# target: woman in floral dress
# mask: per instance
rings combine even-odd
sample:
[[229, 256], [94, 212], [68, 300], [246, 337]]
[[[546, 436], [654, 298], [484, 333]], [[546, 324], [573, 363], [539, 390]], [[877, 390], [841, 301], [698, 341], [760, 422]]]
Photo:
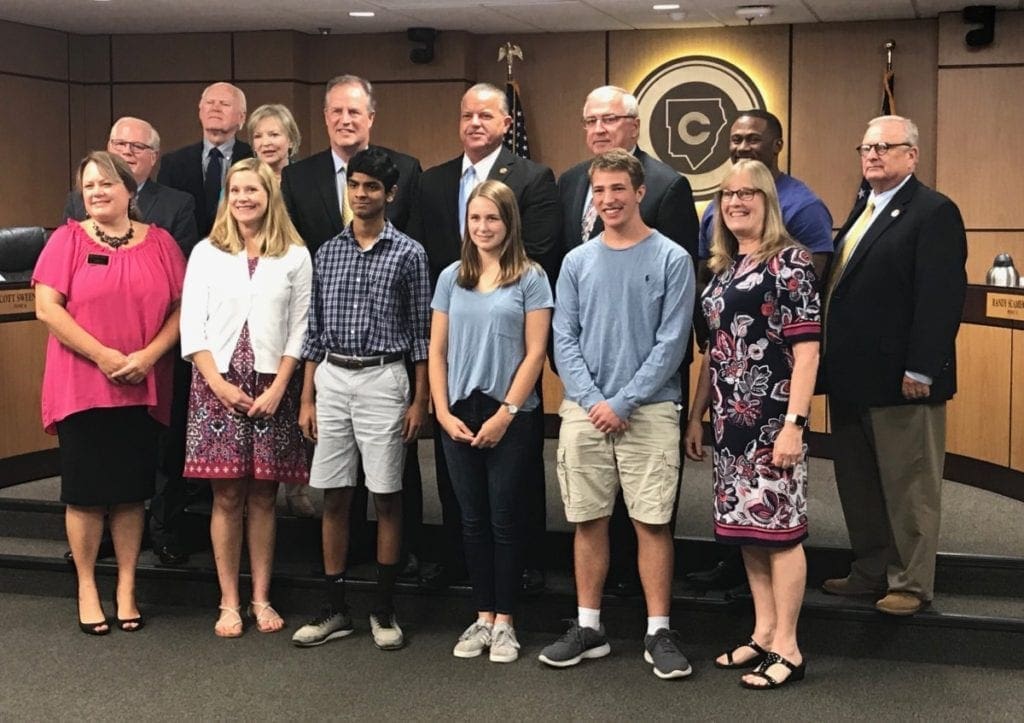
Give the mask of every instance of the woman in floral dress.
[[820, 308], [810, 253], [788, 236], [783, 224], [773, 177], [760, 161], [742, 160], [734, 165], [717, 195], [717, 208], [709, 267], [715, 275], [700, 300], [711, 333], [684, 439], [688, 458], [702, 460], [702, 416], [710, 406], [714, 446], [715, 534], [719, 542], [740, 545], [754, 602], [755, 622], [752, 638], [719, 657], [715, 665], [724, 668], [755, 668], [741, 678], [745, 688], [766, 689], [804, 678], [805, 664], [797, 643], [796, 627], [806, 582], [806, 563], [801, 542], [807, 537], [806, 448], [803, 438], [817, 371], [820, 330]]
[[213, 492], [211, 535], [221, 593], [220, 614], [214, 632], [220, 637], [238, 637], [243, 631], [238, 579], [244, 523], [246, 529], [252, 581], [250, 612], [261, 632], [277, 632], [285, 623], [270, 604], [269, 593], [275, 538], [275, 505], [278, 482], [298, 484], [308, 482], [306, 455], [297, 420], [302, 374], [296, 374], [307, 322], [312, 273], [310, 256], [288, 216], [272, 168], [255, 158], [233, 164], [226, 177], [224, 194], [210, 237], [197, 244], [190, 257], [182, 294], [181, 337], [182, 355], [195, 366], [189, 403], [185, 475], [210, 479]]

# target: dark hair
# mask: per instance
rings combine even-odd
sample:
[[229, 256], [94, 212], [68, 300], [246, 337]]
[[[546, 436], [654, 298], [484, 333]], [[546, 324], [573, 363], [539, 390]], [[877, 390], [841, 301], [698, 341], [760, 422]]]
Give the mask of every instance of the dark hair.
[[380, 148], [370, 147], [355, 154], [349, 161], [346, 172], [348, 179], [354, 173], [362, 173], [378, 180], [383, 183], [386, 192], [390, 192], [397, 184], [399, 179], [399, 170], [389, 154]]
[[122, 183], [128, 191], [131, 199], [128, 209], [128, 218], [135, 221], [142, 221], [135, 200], [138, 189], [138, 184], [126, 162], [121, 157], [106, 151], [92, 151], [85, 156], [79, 164], [76, 183], [77, 188], [81, 193], [82, 187], [82, 180], [86, 167], [91, 163], [95, 163], [100, 173], [105, 179]]
[[634, 155], [622, 149], [616, 148], [603, 153], [596, 156], [589, 167], [588, 176], [592, 181], [595, 171], [623, 171], [629, 174], [633, 189], [637, 190], [643, 185], [645, 178], [642, 164]]
[[748, 117], [760, 119], [765, 121], [767, 129], [772, 135], [774, 140], [783, 138], [783, 132], [781, 123], [777, 116], [772, 113], [762, 109], [747, 109], [749, 110], [738, 111], [730, 123], [730, 128], [738, 120], [743, 117]]

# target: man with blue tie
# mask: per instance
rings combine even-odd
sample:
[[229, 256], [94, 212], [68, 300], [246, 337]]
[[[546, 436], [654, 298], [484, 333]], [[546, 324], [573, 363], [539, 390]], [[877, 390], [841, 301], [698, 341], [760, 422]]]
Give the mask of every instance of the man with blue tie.
[[161, 184], [189, 193], [195, 201], [195, 217], [199, 238], [208, 236], [217, 212], [224, 178], [232, 163], [253, 156], [250, 145], [236, 139], [236, 134], [244, 123], [246, 112], [246, 98], [242, 91], [231, 83], [219, 82], [208, 86], [203, 92], [197, 109], [204, 136], [202, 141], [179, 149], [166, 155], [161, 164], [158, 180]]

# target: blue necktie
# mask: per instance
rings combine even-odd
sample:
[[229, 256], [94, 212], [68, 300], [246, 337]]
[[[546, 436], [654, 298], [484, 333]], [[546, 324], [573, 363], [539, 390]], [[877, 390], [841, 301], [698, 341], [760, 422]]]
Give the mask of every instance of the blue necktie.
[[204, 191], [208, 221], [212, 225], [216, 215], [221, 193], [222, 179], [222, 152], [215, 146], [209, 151], [204, 181]]
[[464, 173], [460, 182], [459, 205], [459, 214], [460, 238], [465, 236], [467, 206], [469, 197], [476, 185], [476, 174], [474, 166], [469, 166]]

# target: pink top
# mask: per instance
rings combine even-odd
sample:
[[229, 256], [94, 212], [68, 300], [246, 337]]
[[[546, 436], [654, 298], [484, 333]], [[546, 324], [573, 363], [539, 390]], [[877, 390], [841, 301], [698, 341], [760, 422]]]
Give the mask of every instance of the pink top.
[[[70, 220], [54, 232], [42, 251], [33, 273], [33, 282], [51, 287], [66, 297], [65, 307], [77, 324], [103, 344], [126, 354], [142, 349], [155, 338], [180, 297], [185, 269], [185, 259], [174, 239], [161, 228], [151, 224], [145, 238], [136, 246], [114, 250], [94, 242], [77, 221]], [[48, 341], [42, 389], [42, 418], [45, 431], [56, 434], [56, 423], [75, 413], [89, 409], [147, 405], [153, 418], [165, 425], [169, 425], [173, 358], [166, 353], [149, 372], [144, 382], [136, 385], [111, 383], [95, 364], [66, 347], [51, 334]]]

